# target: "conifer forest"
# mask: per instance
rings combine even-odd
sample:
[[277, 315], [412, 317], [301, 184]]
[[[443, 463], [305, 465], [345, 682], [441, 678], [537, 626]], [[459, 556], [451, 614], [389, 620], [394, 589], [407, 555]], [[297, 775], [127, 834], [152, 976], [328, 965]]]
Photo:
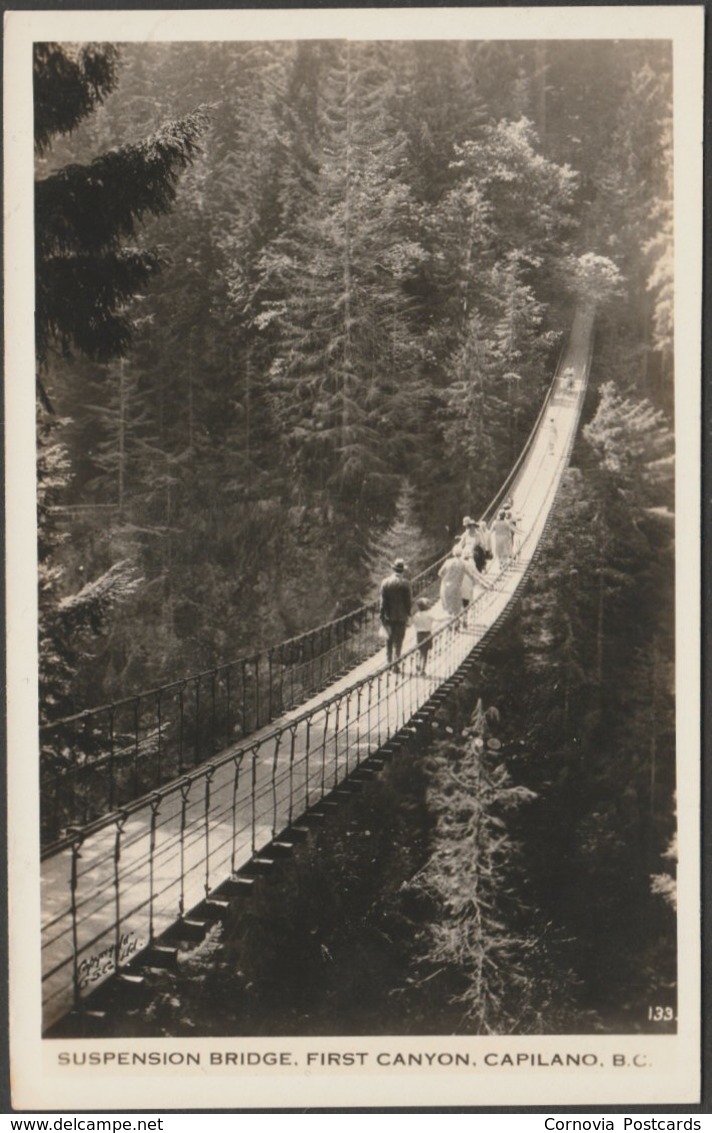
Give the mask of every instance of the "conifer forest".
[[[672, 59], [665, 41], [268, 41], [37, 45], [35, 55], [37, 417], [41, 723], [51, 723], [293, 638], [371, 602], [396, 555], [416, 573], [451, 547], [466, 514], [481, 516], [516, 459], [540, 409], [580, 302], [595, 305], [595, 346], [583, 416], [547, 539], [516, 608], [483, 653], [474, 677], [447, 703], [428, 749], [390, 766], [310, 848], [288, 880], [257, 895], [246, 918], [216, 926], [175, 971], [154, 974], [151, 1000], [123, 1016], [123, 1032], [139, 1035], [625, 1033], [673, 1030], [676, 998], [675, 831]], [[666, 1022], [651, 1021], [650, 1004], [664, 1006]]]

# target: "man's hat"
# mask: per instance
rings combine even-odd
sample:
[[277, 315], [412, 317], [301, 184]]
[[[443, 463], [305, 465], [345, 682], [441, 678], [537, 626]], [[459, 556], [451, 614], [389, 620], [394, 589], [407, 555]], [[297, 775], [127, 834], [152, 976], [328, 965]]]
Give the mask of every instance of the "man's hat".
[[469, 516], [464, 516], [462, 523], [463, 527], [471, 526], [475, 524], [476, 521]]
[[393, 569], [397, 572], [403, 572], [405, 569], [405, 561], [399, 558], [393, 562]]

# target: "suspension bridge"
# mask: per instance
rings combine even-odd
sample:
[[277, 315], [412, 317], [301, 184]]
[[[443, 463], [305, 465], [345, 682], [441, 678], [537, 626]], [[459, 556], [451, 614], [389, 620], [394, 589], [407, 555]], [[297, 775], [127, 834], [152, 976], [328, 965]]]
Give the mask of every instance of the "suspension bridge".
[[[489, 590], [479, 591], [467, 611], [452, 619], [438, 606], [427, 675], [418, 671], [419, 652], [409, 629], [400, 665], [387, 665], [378, 637], [378, 609], [373, 604], [266, 651], [54, 723], [41, 730], [41, 748], [52, 771], [42, 777], [42, 933], [43, 1025], [47, 1029], [71, 1011], [84, 1012], [88, 995], [111, 978], [125, 978], [138, 956], [160, 965], [175, 955], [175, 942], [198, 938], [229, 901], [246, 894], [257, 875], [270, 872], [351, 782], [373, 775], [379, 749], [417, 717], [434, 694], [491, 635], [514, 600], [538, 552], [574, 442], [590, 368], [594, 317], [583, 309], [576, 314], [571, 334], [536, 422], [520, 456], [483, 518], [489, 520], [509, 496], [523, 529], [516, 559], [488, 571]], [[435, 591], [439, 562], [412, 580], [415, 595]]]

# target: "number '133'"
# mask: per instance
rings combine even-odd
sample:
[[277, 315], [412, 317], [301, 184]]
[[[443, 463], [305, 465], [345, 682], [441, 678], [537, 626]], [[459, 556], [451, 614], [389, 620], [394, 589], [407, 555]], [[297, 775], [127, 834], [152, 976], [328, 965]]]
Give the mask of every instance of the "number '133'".
[[657, 1005], [648, 1007], [648, 1020], [657, 1022], [668, 1021], [672, 1021], [674, 1017], [674, 1012], [672, 1007], [668, 1006], [665, 1007]]

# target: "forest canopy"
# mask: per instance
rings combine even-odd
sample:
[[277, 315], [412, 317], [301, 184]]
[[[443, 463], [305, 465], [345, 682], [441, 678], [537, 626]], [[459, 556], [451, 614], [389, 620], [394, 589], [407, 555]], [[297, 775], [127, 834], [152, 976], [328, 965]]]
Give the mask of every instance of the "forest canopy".
[[[50, 500], [62, 571], [56, 594], [62, 599], [122, 561], [142, 580], [98, 639], [89, 633], [78, 644], [75, 708], [294, 634], [367, 595], [394, 522], [413, 534], [412, 559], [445, 546], [464, 514], [481, 511], [510, 466], [538, 410], [582, 289], [602, 288], [599, 320], [609, 320], [612, 336], [639, 336], [619, 371], [622, 394], [642, 393], [667, 412], [671, 348], [667, 325], [670, 244], [660, 237], [670, 193], [670, 79], [665, 45], [650, 43], [361, 43], [308, 42], [88, 45], [69, 55], [44, 44], [37, 56], [38, 347], [64, 469]], [[50, 114], [59, 82], [70, 96]]]

